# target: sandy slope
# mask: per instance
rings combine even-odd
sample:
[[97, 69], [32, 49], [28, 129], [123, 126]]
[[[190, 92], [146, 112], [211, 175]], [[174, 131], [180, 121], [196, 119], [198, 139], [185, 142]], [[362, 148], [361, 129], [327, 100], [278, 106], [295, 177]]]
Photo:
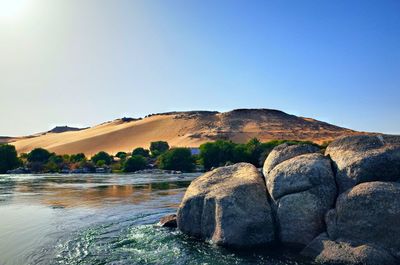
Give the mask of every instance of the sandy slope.
[[136, 147], [148, 147], [151, 141], [164, 140], [173, 146], [196, 147], [205, 142], [217, 139], [230, 139], [237, 142], [244, 142], [251, 138], [256, 137], [263, 141], [279, 139], [311, 140], [317, 142], [322, 142], [346, 134], [352, 134], [356, 132], [311, 119], [301, 118], [278, 111], [263, 109], [237, 110], [225, 113], [207, 112], [186, 112], [155, 115], [136, 121], [125, 122], [117, 120], [79, 131], [74, 131], [59, 133], [49, 133], [35, 137], [16, 141], [12, 143], [20, 153], [27, 152], [37, 147], [42, 147], [59, 154], [68, 154], [82, 152], [89, 156], [102, 150], [112, 153], [120, 151], [130, 151]]

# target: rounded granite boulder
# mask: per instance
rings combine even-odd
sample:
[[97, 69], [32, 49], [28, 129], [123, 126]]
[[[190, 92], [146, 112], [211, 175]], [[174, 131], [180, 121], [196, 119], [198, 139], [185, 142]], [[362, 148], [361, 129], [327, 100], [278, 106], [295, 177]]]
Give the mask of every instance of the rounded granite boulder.
[[282, 243], [289, 245], [305, 246], [309, 243], [325, 229], [324, 218], [327, 211], [333, 207], [336, 196], [336, 186], [330, 160], [319, 153], [312, 153], [296, 156], [284, 161], [276, 166], [271, 170], [266, 178], [267, 188], [272, 198], [279, 234], [279, 238]]
[[316, 261], [333, 263], [358, 264], [373, 265], [400, 264], [400, 183], [390, 182], [366, 182], [358, 185], [340, 195], [336, 203], [336, 208], [329, 211], [326, 216], [327, 232], [314, 239], [302, 252], [303, 255], [314, 258]]
[[360, 184], [340, 195], [336, 203], [336, 208], [330, 211], [326, 216], [327, 230], [329, 237], [334, 240], [340, 238], [356, 242], [368, 243], [377, 245], [388, 250], [395, 256], [400, 257], [400, 183], [390, 182], [370, 182]]
[[286, 143], [277, 146], [270, 152], [264, 163], [263, 172], [264, 176], [267, 176], [272, 169], [277, 165], [288, 159], [304, 154], [311, 153], [317, 153], [320, 151], [318, 147], [313, 145], [306, 144], [292, 145]]
[[360, 183], [374, 181], [397, 181], [400, 177], [400, 136], [382, 135], [358, 135], [354, 136], [348, 136], [339, 138], [328, 145], [325, 154], [330, 156], [334, 163], [339, 191], [341, 193], [351, 188]]
[[192, 181], [185, 194], [177, 213], [177, 218], [178, 228], [184, 233], [194, 237], [209, 241], [218, 245], [247, 248], [252, 246], [268, 244], [274, 241], [274, 227], [271, 210], [268, 200], [266, 189], [262, 175], [258, 171], [253, 165], [246, 163], [239, 163], [234, 165], [225, 167], [221, 167], [206, 173]]

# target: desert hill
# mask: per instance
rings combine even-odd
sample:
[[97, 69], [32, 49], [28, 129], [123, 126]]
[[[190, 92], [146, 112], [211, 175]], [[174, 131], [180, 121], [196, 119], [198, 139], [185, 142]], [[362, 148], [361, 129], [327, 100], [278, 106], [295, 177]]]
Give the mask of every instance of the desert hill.
[[2, 144], [14, 142], [21, 140], [25, 140], [29, 138], [34, 138], [36, 137], [45, 135], [49, 133], [61, 133], [71, 131], [78, 131], [86, 129], [89, 129], [87, 128], [80, 128], [65, 126], [57, 126], [52, 129], [48, 131], [44, 132], [42, 132], [27, 136], [18, 137], [0, 136], [0, 144]]
[[10, 137], [6, 136], [0, 136], [0, 144], [12, 142], [17, 140], [17, 138]]
[[123, 118], [108, 122], [89, 128], [80, 130], [60, 132], [56, 133], [52, 132], [12, 142], [16, 147], [18, 152], [28, 152], [34, 148], [41, 147], [60, 154], [68, 154], [82, 152], [89, 156], [102, 150], [111, 153], [115, 153], [119, 151], [130, 151], [136, 147], [148, 147], [151, 141], [163, 140], [168, 142], [171, 146], [197, 147], [204, 142], [220, 139], [229, 139], [235, 142], [245, 142], [251, 138], [256, 137], [263, 141], [278, 139], [308, 140], [320, 143], [331, 140], [342, 135], [356, 134], [357, 132], [312, 119], [295, 116], [277, 110], [265, 109], [239, 109], [222, 113], [218, 112], [204, 111], [173, 112], [149, 115], [142, 119]]

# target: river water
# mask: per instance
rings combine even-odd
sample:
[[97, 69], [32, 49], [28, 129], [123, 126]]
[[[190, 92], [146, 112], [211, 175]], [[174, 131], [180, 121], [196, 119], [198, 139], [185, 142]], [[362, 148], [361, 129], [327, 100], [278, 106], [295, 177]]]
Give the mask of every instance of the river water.
[[85, 264], [89, 265], [106, 264], [211, 264], [256, 264], [279, 265], [309, 265], [309, 263], [292, 254], [276, 250], [267, 253], [263, 250], [236, 252], [191, 239], [175, 230], [159, 227], [155, 225], [162, 216], [175, 212], [185, 191], [191, 180], [199, 175], [194, 174], [172, 175], [140, 175], [136, 174], [126, 175], [99, 175], [0, 175], [0, 265], [57, 264]]

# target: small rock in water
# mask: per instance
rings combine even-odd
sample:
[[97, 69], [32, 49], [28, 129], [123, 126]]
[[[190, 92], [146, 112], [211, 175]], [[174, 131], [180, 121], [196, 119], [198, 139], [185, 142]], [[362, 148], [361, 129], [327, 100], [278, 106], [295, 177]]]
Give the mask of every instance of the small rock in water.
[[162, 227], [176, 228], [177, 226], [177, 218], [176, 214], [170, 214], [172, 215], [168, 215], [161, 218], [159, 222], [159, 225]]

